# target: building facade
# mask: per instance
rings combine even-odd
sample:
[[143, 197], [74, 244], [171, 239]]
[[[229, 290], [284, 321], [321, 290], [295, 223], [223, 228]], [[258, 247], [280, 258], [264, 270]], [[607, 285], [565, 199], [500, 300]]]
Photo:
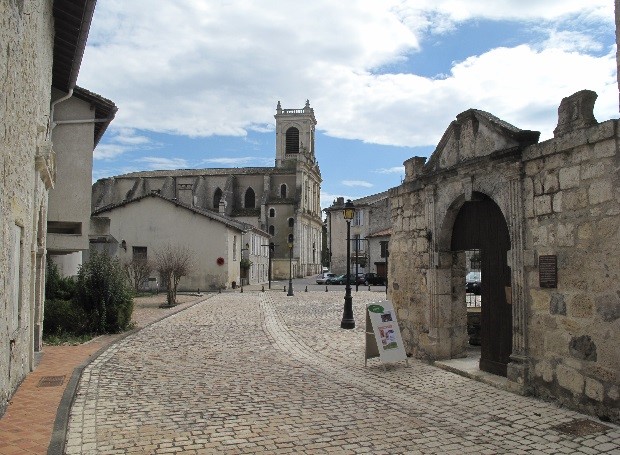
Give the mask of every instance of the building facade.
[[248, 224], [269, 234], [273, 245], [272, 260], [272, 278], [277, 279], [287, 279], [289, 275], [289, 238], [292, 234], [292, 268], [294, 276], [299, 277], [319, 273], [321, 266], [321, 239], [322, 225], [320, 205], [321, 174], [315, 155], [315, 131], [316, 119], [308, 101], [303, 109], [282, 109], [279, 101], [276, 113], [276, 154], [274, 167], [153, 171], [138, 172], [99, 180], [92, 186], [92, 210], [96, 211], [155, 191], [167, 198], [200, 210], [220, 212], [237, 221]]
[[42, 348], [42, 330], [47, 230], [48, 194], [57, 180], [58, 169], [52, 134], [54, 89], [69, 95], [75, 86], [95, 4], [94, 0], [43, 0], [39, 1], [0, 1], [0, 40], [3, 44], [0, 50], [0, 116], [4, 125], [0, 130], [0, 234], [3, 247], [0, 251], [0, 414], [4, 411], [7, 403], [19, 384], [34, 367], [34, 353]]
[[507, 377], [510, 388], [525, 393], [532, 393], [605, 418], [620, 421], [620, 223], [619, 125], [617, 119], [598, 123], [592, 114], [596, 93], [584, 90], [562, 100], [554, 138], [538, 144], [539, 132], [521, 130], [485, 112], [472, 109], [458, 115], [446, 131], [430, 159], [414, 157], [405, 162], [406, 178], [402, 185], [391, 190], [393, 227], [389, 266], [389, 296], [397, 309], [408, 353], [427, 360], [467, 357], [468, 338], [465, 293], [466, 253], [479, 250], [481, 259], [480, 370]]
[[117, 109], [113, 102], [98, 95], [76, 86], [70, 97], [61, 91], [53, 89], [54, 104], [52, 128], [52, 138], [56, 159], [56, 181], [54, 187], [50, 189], [47, 218], [47, 258], [55, 262], [62, 276], [76, 276], [79, 267], [88, 256], [92, 177], [93, 151], [115, 115]]
[[[387, 276], [387, 262], [388, 246], [391, 229], [391, 210], [389, 194], [387, 191], [351, 201], [355, 207], [355, 216], [350, 225], [351, 273], [375, 273], [383, 277]], [[329, 249], [330, 269], [333, 273], [340, 274], [346, 273], [347, 261], [347, 227], [343, 215], [345, 202], [343, 197], [338, 197], [332, 205], [324, 210], [326, 214], [327, 244]]]
[[[148, 194], [97, 210], [93, 214], [93, 229], [91, 233], [91, 247], [119, 258], [122, 264], [139, 258], [154, 261], [158, 253], [169, 247], [188, 250], [191, 257], [190, 272], [179, 281], [178, 291], [211, 291], [236, 287], [243, 284], [259, 284], [267, 281], [269, 242], [268, 234], [252, 226], [213, 211], [203, 210], [165, 197], [156, 192]], [[157, 273], [154, 269], [149, 278], [158, 278]]]

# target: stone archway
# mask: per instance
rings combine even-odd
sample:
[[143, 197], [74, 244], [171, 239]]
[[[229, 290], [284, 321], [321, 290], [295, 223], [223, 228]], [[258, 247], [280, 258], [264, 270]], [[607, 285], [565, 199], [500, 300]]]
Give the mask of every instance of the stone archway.
[[451, 267], [453, 287], [453, 309], [456, 313], [463, 304], [464, 289], [464, 255], [458, 253], [473, 249], [480, 250], [482, 278], [480, 326], [481, 354], [480, 369], [497, 375], [506, 376], [512, 350], [512, 309], [509, 303], [511, 292], [511, 274], [506, 255], [510, 249], [510, 237], [507, 223], [498, 205], [489, 197], [481, 193], [474, 193], [470, 201], [463, 202], [457, 213], [451, 230], [450, 249], [454, 257]]

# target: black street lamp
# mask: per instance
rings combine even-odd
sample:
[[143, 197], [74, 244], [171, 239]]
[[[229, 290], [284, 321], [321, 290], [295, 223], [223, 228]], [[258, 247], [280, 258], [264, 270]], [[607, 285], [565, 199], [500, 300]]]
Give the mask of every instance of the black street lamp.
[[343, 212], [343, 216], [347, 223], [347, 251], [346, 260], [347, 264], [346, 281], [343, 316], [341, 322], [341, 328], [346, 329], [351, 329], [355, 328], [355, 321], [353, 315], [351, 290], [350, 281], [350, 224], [355, 214], [355, 207], [349, 198], [345, 204]]
[[287, 296], [292, 296], [294, 295], [293, 291], [292, 276], [292, 262], [293, 240], [293, 234], [289, 234], [288, 238], [289, 258], [289, 285], [288, 289]]

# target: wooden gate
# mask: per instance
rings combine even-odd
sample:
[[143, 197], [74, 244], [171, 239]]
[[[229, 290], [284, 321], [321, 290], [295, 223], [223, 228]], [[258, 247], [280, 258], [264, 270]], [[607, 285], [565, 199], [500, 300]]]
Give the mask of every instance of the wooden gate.
[[507, 301], [506, 288], [510, 288], [510, 270], [507, 264], [507, 252], [510, 248], [510, 239], [506, 222], [498, 206], [487, 196], [475, 193], [476, 200], [463, 204], [454, 223], [451, 244], [452, 251], [479, 249], [481, 253], [481, 350], [480, 369], [497, 375], [506, 376], [509, 357], [512, 351], [512, 310]]

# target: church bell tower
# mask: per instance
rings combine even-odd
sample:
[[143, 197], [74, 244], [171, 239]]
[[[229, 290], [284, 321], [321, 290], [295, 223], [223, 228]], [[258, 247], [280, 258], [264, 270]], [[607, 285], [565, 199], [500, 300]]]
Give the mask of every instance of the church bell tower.
[[277, 168], [286, 167], [295, 167], [297, 161], [304, 160], [309, 163], [315, 163], [315, 152], [314, 148], [315, 140], [315, 129], [316, 121], [313, 108], [311, 108], [308, 99], [303, 109], [282, 109], [280, 101], [277, 104], [277, 111], [275, 116], [276, 122], [276, 160], [275, 165]]

